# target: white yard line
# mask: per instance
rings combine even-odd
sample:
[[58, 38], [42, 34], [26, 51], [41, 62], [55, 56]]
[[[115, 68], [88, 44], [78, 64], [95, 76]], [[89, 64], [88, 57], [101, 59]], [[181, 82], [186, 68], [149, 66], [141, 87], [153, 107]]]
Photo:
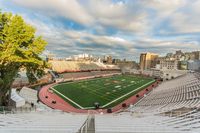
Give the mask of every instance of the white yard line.
[[132, 91], [123, 95], [116, 99], [102, 106], [103, 108], [109, 105], [114, 102], [115, 102], [120, 99], [136, 91], [149, 84], [155, 82], [154, 80], [152, 81], [151, 81], [141, 86], [136, 89], [135, 89]]
[[66, 99], [68, 100], [77, 106], [82, 109], [84, 109], [84, 108], [72, 100], [61, 93], [55, 89], [51, 87], [51, 89], [55, 91]]
[[96, 107], [84, 107], [84, 109], [94, 109]]

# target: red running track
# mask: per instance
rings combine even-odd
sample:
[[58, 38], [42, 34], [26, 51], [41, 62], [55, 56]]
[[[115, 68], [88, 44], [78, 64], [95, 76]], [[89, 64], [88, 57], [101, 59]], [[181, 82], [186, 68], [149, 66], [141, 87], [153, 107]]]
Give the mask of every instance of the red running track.
[[[78, 109], [72, 106], [72, 105], [65, 101], [60, 97], [54, 93], [52, 93], [48, 91], [50, 87], [56, 84], [55, 82], [54, 84], [46, 85], [48, 86], [43, 86], [39, 92], [39, 98], [43, 103], [52, 108], [55, 109], [61, 110], [67, 112], [84, 113], [89, 113], [87, 112], [94, 113], [101, 113], [99, 112], [107, 113], [107, 109], [89, 110]], [[112, 112], [116, 112], [120, 111], [124, 109], [122, 106], [123, 103], [126, 103], [127, 106], [131, 104], [134, 104], [140, 99], [135, 96], [138, 95], [139, 95], [140, 98], [144, 96], [144, 94], [148, 93], [149, 92], [155, 87], [159, 84], [159, 81], [157, 81], [155, 82], [149, 86], [142, 90], [136, 94], [132, 96], [126, 100], [112, 108]], [[53, 105], [52, 101], [56, 101], [55, 105], [54, 103]], [[46, 98], [47, 97], [49, 98]]]

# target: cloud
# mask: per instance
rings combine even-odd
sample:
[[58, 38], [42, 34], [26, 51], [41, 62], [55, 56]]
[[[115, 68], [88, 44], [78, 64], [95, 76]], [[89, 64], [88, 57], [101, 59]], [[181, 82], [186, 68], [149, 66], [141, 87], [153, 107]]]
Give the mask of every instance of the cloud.
[[64, 57], [69, 56], [75, 54], [80, 54], [86, 52], [96, 55], [110, 54], [117, 55], [116, 51], [124, 51], [124, 49], [129, 49], [127, 48], [131, 47], [131, 42], [130, 42], [119, 37], [102, 35], [97, 35], [91, 34], [86, 31], [80, 31], [63, 29], [62, 27], [58, 28], [51, 24], [46, 25], [46, 23], [40, 20], [36, 19], [34, 20], [27, 17], [29, 16], [23, 15], [23, 18], [24, 16], [26, 22], [34, 26], [37, 30], [37, 34], [43, 36], [45, 40], [47, 40], [49, 44], [48, 45], [45, 51], [49, 51], [59, 57]]
[[132, 4], [131, 2], [126, 3], [120, 2], [113, 3], [112, 1], [108, 0], [100, 0], [102, 1], [94, 0], [88, 0], [88, 4], [85, 6], [87, 7], [86, 9], [97, 21], [97, 23], [102, 25], [105, 26], [115, 27], [115, 28], [128, 31], [137, 32], [143, 31], [148, 27], [144, 26], [148, 23], [146, 19], [147, 15], [144, 11], [140, 9], [140, 7], [139, 3]]
[[200, 5], [200, 1], [198, 1], [200, 0], [189, 3], [188, 4], [185, 8], [185, 10], [180, 12], [180, 11], [175, 13], [175, 14], [172, 15], [171, 20], [171, 25], [175, 28], [176, 32], [181, 33], [195, 33], [200, 32], [200, 27], [199, 22], [200, 24], [200, 18], [197, 16], [200, 16], [200, 8], [197, 6]]
[[[145, 35], [151, 32], [156, 29], [160, 34], [164, 33], [177, 32], [199, 32], [200, 27], [199, 26], [200, 18], [195, 16], [199, 16], [200, 10], [198, 6], [200, 2], [199, 0], [194, 0], [190, 2], [186, 0], [152, 0], [134, 1], [130, 0], [124, 1], [118, 1], [114, 2], [111, 0], [83, 0], [85, 1], [77, 0], [57, 0], [59, 1], [51, 0], [13, 0], [14, 4], [20, 6], [37, 13], [46, 16], [52, 17], [52, 19], [58, 19], [59, 17], [63, 17], [67, 20], [70, 20], [85, 26], [88, 28], [94, 27], [94, 31], [95, 30], [100, 33], [105, 33], [106, 29], [111, 27], [117, 29], [117, 32], [132, 32], [132, 34]], [[162, 26], [166, 24], [166, 27]], [[155, 28], [159, 26], [159, 29]]]
[[53, 0], [28, 0], [30, 1], [24, 0], [14, 0], [13, 2], [19, 6], [21, 6], [30, 10], [30, 9], [39, 13], [50, 16], [51, 17], [56, 17], [60, 16], [78, 23], [88, 27], [89, 26], [99, 25], [102, 27], [108, 26], [127, 31], [138, 32], [144, 31], [148, 27], [144, 26], [148, 23], [146, 19], [147, 15], [144, 11], [140, 10], [138, 4], [127, 4], [120, 2], [114, 3], [110, 0], [86, 0], [83, 2], [75, 0], [61, 0], [57, 1]]
[[189, 34], [196, 33], [200, 32], [200, 28], [199, 24], [200, 22], [200, 18], [198, 17], [200, 14], [200, 9], [198, 5], [200, 5], [200, 1], [198, 0], [186, 1], [188, 0], [169, 0], [165, 1], [159, 0], [153, 0], [147, 2], [148, 7], [154, 10], [155, 12], [155, 16], [154, 23], [156, 24], [151, 26], [155, 28], [157, 27], [155, 26], [162, 26], [160, 27], [159, 28], [159, 33], [162, 34], [172, 34], [170, 35], [179, 34]]
[[166, 1], [160, 0], [144, 0], [144, 2], [143, 2], [147, 9], [148, 8], [149, 8], [156, 11], [157, 16], [162, 17], [170, 16], [171, 15], [180, 8], [186, 5], [186, 0], [164, 0]]
[[93, 19], [85, 10], [76, 0], [61, 0], [57, 1], [53, 0], [27, 0], [13, 0], [14, 3], [20, 6], [31, 9], [35, 11], [40, 12], [47, 15], [52, 16], [60, 16], [65, 17], [72, 20], [82, 24], [86, 25], [90, 24], [93, 20]]
[[192, 0], [192, 2], [187, 0], [119, 0], [115, 1], [111, 0], [51, 0], [14, 0], [8, 3], [6, 0], [0, 1], [0, 8], [17, 13], [23, 16], [27, 22], [37, 28], [37, 35], [42, 35], [49, 43], [46, 50], [46, 53], [52, 52], [59, 57], [66, 57], [74, 54], [87, 53], [98, 55], [110, 54], [117, 58], [127, 58], [132, 59], [138, 58], [141, 52], [155, 52], [163, 55], [167, 52], [172, 52], [176, 50], [181, 49], [186, 51], [191, 50], [196, 50], [200, 49], [200, 41], [199, 37], [200, 33], [200, 25], [199, 27], [200, 19], [200, 9], [198, 5], [200, 5], [200, 0]]

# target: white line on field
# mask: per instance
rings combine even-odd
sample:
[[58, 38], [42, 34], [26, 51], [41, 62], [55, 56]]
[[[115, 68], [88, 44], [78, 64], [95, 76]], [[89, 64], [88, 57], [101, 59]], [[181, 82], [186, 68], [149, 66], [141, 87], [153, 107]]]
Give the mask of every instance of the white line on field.
[[94, 109], [96, 107], [84, 107], [84, 109]]
[[61, 93], [55, 89], [51, 87], [51, 89], [55, 91], [62, 96], [77, 106], [82, 109], [84, 109], [84, 108], [72, 100]]
[[132, 90], [134, 91], [129, 92], [114, 100], [102, 106], [103, 108], [118, 100], [136, 91], [149, 84], [156, 81], [153, 81], [155, 80], [151, 81], [141, 86], [136, 89]]

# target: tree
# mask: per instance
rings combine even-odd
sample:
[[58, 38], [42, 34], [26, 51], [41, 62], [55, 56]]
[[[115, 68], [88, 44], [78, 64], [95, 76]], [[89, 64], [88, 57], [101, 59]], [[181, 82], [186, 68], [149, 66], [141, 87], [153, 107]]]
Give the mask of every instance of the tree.
[[41, 77], [44, 72], [44, 68], [47, 66], [40, 56], [41, 54], [44, 50], [47, 43], [45, 40], [43, 40], [41, 36], [37, 37], [35, 35], [35, 28], [34, 28], [30, 25], [26, 23], [25, 22], [22, 17], [18, 15], [14, 15], [10, 13], [4, 13], [0, 12], [0, 106], [3, 105], [8, 104], [8, 101], [10, 97], [11, 87], [14, 80], [20, 69], [25, 69], [27, 72], [27, 78], [28, 76], [30, 82], [34, 82], [34, 80], [36, 80], [33, 75], [35, 75], [39, 77]]

